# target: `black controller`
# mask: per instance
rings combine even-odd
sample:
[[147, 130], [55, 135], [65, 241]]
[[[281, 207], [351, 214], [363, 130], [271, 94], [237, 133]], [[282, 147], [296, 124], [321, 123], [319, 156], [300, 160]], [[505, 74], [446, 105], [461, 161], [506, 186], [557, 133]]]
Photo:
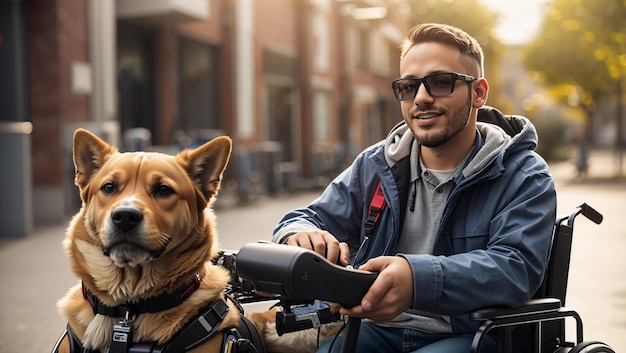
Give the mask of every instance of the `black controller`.
[[358, 304], [376, 278], [378, 273], [347, 268], [333, 264], [315, 252], [294, 246], [282, 245], [271, 243], [250, 243], [241, 248], [237, 255], [237, 269], [239, 276], [252, 282], [256, 290], [271, 293], [279, 294], [286, 300], [292, 302], [303, 302], [312, 301], [317, 299], [337, 303], [348, 309]]

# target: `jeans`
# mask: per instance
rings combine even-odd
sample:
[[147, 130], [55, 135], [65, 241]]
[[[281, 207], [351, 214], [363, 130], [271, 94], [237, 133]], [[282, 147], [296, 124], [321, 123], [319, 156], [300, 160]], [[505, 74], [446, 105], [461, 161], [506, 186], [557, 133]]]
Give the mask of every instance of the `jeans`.
[[[396, 352], [409, 353], [469, 353], [474, 334], [457, 335], [451, 334], [436, 334], [426, 333], [412, 329], [383, 327], [370, 323], [361, 323], [356, 352], [362, 352], [373, 353], [377, 352], [384, 353]], [[333, 336], [323, 343], [317, 351], [319, 353], [337, 353], [341, 352], [344, 335], [340, 334], [339, 336]], [[493, 337], [490, 336], [486, 338], [481, 347], [481, 353], [493, 353], [497, 352], [497, 343]]]

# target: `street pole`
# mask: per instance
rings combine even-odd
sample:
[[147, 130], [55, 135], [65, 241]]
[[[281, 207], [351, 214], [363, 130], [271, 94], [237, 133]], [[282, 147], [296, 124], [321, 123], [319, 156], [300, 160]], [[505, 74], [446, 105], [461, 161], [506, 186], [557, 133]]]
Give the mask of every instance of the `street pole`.
[[616, 135], [616, 148], [617, 170], [616, 177], [623, 177], [623, 147], [624, 113], [624, 96], [622, 83], [623, 82], [619, 81], [616, 86], [617, 95], [616, 118]]

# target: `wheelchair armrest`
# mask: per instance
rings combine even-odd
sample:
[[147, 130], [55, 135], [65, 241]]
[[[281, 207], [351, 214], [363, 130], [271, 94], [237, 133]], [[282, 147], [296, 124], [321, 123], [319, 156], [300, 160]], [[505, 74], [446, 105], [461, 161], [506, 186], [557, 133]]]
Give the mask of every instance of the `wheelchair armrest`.
[[561, 303], [559, 299], [555, 298], [541, 298], [539, 299], [532, 299], [522, 306], [518, 308], [490, 307], [478, 310], [470, 313], [470, 319], [479, 321], [492, 320], [498, 318], [520, 316], [530, 314], [554, 311], [558, 311], [561, 307]]

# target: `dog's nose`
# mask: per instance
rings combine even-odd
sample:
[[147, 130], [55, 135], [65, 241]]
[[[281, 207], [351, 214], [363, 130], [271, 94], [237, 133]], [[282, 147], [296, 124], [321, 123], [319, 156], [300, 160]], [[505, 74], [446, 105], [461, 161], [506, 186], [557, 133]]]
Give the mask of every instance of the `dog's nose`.
[[119, 207], [111, 214], [112, 222], [115, 227], [123, 231], [128, 231], [136, 227], [143, 219], [143, 215], [138, 209], [131, 207]]

